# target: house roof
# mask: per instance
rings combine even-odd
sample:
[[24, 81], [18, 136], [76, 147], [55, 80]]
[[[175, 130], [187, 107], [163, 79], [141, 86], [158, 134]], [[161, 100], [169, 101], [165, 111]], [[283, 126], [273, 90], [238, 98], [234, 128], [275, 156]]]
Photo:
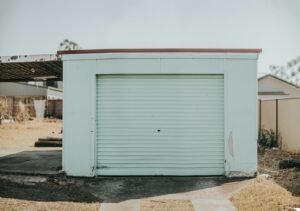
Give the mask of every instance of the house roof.
[[14, 56], [10, 56], [0, 57], [0, 82], [9, 82], [30, 81], [38, 81], [53, 80], [58, 81], [62, 80], [62, 62], [60, 58], [56, 55], [48, 54], [50, 55], [30, 55]]
[[298, 89], [300, 89], [300, 87], [292, 83], [278, 77], [274, 75], [270, 74], [267, 74], [263, 76], [259, 78], [258, 77], [258, 81], [262, 80], [268, 77], [271, 77], [282, 82], [294, 87]]
[[138, 49], [97, 49], [77, 50], [68, 50], [58, 51], [57, 53], [58, 55], [67, 54], [80, 54], [101, 53], [261, 53], [263, 49], [241, 49], [209, 48], [146, 48], [140, 48]]

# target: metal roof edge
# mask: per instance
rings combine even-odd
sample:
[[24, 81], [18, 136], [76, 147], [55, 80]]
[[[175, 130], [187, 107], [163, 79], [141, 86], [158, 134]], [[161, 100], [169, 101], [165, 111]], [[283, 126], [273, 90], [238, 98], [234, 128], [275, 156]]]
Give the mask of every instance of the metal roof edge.
[[133, 49], [127, 48], [121, 48], [117, 49], [97, 49], [75, 50], [67, 50], [57, 51], [57, 56], [67, 54], [85, 54], [106, 53], [256, 53], [258, 54], [262, 52], [262, 49], [246, 49], [224, 48], [131, 48]]

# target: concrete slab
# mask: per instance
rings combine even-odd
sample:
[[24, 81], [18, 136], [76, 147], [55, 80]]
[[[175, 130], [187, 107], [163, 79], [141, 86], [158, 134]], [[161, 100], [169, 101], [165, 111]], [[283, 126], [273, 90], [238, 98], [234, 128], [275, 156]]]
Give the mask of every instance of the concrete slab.
[[1, 157], [14, 154], [25, 151], [53, 151], [62, 150], [62, 147], [45, 147], [37, 148], [33, 146], [29, 147], [19, 147], [7, 148], [1, 147], [0, 150], [0, 157]]
[[246, 186], [250, 180], [232, 179], [221, 177], [113, 177], [109, 178], [99, 178], [85, 182], [85, 188], [99, 198], [103, 200], [100, 211], [112, 211], [125, 210], [134, 211], [149, 210], [141, 207], [143, 200], [159, 200], [165, 203], [164, 200], [168, 200], [168, 204], [172, 200], [178, 201], [179, 200], [185, 201], [190, 200], [192, 203], [195, 211], [210, 210], [215, 210], [219, 211], [224, 210], [236, 210], [229, 199], [232, 194], [237, 191]]
[[0, 158], [0, 173], [22, 174], [39, 175], [54, 175], [58, 174], [61, 168], [62, 164], [62, 153], [61, 149], [56, 149], [46, 150], [48, 149], [29, 151], [21, 151], [17, 149], [6, 150], [6, 156], [2, 148], [0, 155], [2, 155]]

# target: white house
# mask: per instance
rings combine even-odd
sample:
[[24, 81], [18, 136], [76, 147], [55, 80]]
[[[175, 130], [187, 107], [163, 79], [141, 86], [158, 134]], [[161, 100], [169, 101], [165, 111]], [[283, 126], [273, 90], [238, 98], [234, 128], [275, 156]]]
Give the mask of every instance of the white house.
[[254, 176], [257, 170], [257, 68], [259, 49], [101, 49], [97, 50], [85, 50], [63, 51], [58, 52], [63, 61], [64, 100], [63, 169], [67, 175], [78, 176], [141, 175], [215, 175], [238, 176]]
[[46, 99], [62, 99], [63, 95], [62, 89], [58, 89], [58, 88], [35, 85], [26, 83], [6, 82], [1, 82], [0, 85], [0, 96], [11, 97], [43, 97]]
[[264, 100], [282, 99], [291, 98], [300, 98], [300, 87], [291, 83], [287, 81], [270, 74], [268, 74], [258, 79], [258, 89], [259, 99]]

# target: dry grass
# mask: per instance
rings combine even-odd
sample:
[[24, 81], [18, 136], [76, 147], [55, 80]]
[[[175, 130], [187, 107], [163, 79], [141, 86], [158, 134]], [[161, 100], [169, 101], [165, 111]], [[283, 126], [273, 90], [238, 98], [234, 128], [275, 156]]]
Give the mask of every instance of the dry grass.
[[51, 211], [58, 210], [62, 211], [66, 210], [87, 211], [98, 211], [100, 207], [100, 203], [87, 203], [65, 202], [58, 201], [54, 202], [45, 202], [33, 201], [25, 200], [13, 199], [1, 198], [0, 196], [0, 210], [7, 211]]
[[62, 127], [62, 120], [34, 120], [32, 121], [27, 121], [19, 123], [7, 124], [0, 125], [0, 147], [3, 148], [29, 147], [34, 146], [34, 142], [38, 140], [39, 137], [54, 136], [61, 136], [60, 132]]
[[296, 169], [279, 169], [278, 165], [280, 160], [287, 159], [300, 159], [300, 155], [298, 154], [290, 153], [279, 150], [273, 150], [267, 149], [263, 152], [259, 153], [258, 158], [258, 169], [259, 173], [265, 173], [269, 174], [274, 181], [278, 184], [285, 188], [296, 196], [300, 196], [300, 171]]
[[232, 196], [231, 200], [238, 210], [245, 211], [266, 211], [270, 210], [274, 211], [281, 210], [291, 210], [296, 207], [300, 207], [300, 198], [292, 196], [292, 194], [282, 187], [272, 181], [268, 180], [263, 177], [258, 177], [252, 181], [248, 186]]

